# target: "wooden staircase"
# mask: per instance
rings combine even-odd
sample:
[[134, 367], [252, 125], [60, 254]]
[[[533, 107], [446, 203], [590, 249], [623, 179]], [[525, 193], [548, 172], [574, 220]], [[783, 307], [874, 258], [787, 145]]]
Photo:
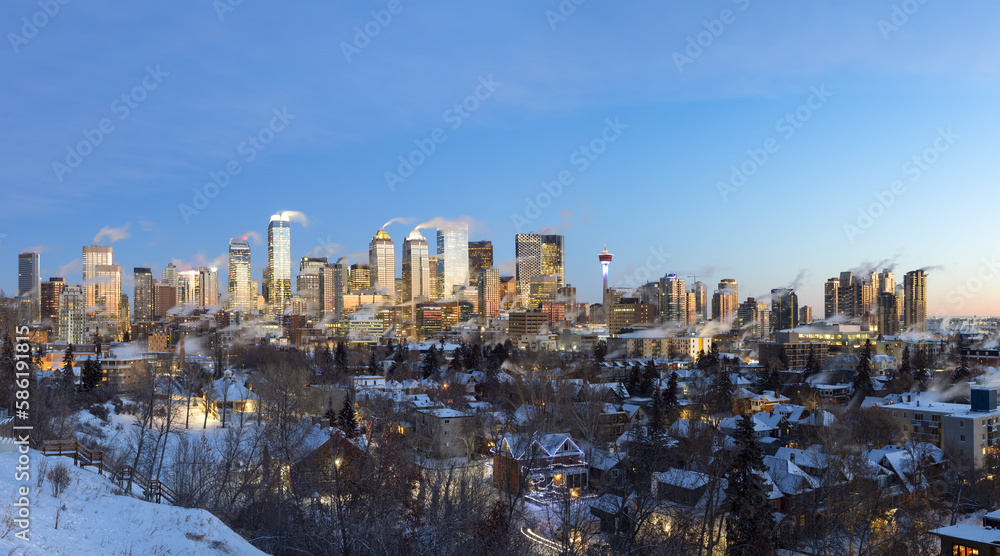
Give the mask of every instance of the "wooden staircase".
[[[143, 490], [138, 494], [143, 500], [175, 505], [177, 500], [176, 493], [161, 481], [157, 479], [150, 479], [141, 473], [135, 472], [131, 466], [120, 464], [101, 450], [93, 450], [75, 440], [44, 440], [41, 451], [44, 456], [64, 456], [73, 458], [74, 464], [82, 468], [89, 466], [95, 467], [98, 473], [106, 476], [121, 489], [128, 489], [132, 485], [139, 485]], [[130, 490], [129, 494], [137, 494]]]

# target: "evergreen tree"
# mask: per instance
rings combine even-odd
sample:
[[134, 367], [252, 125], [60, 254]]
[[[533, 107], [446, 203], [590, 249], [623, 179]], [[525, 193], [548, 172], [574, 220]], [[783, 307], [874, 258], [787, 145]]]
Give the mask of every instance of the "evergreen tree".
[[465, 348], [464, 344], [460, 344], [454, 351], [452, 359], [449, 362], [448, 369], [455, 372], [462, 371], [462, 364], [465, 357]]
[[100, 385], [103, 376], [103, 372], [99, 362], [89, 357], [84, 363], [81, 370], [81, 391], [89, 391]]
[[660, 395], [654, 395], [652, 403], [649, 427], [650, 435], [657, 439], [663, 430], [663, 422], [662, 403]]
[[729, 373], [724, 371], [717, 372], [713, 375], [708, 393], [707, 407], [710, 413], [715, 414], [727, 413], [731, 411], [732, 407], [732, 401], [733, 387]]
[[777, 393], [780, 391], [782, 383], [780, 373], [776, 367], [769, 362], [758, 376], [758, 386], [761, 391], [769, 390]]
[[606, 356], [608, 352], [607, 349], [607, 344], [605, 340], [599, 340], [594, 347], [594, 359], [598, 362], [604, 362]]
[[348, 360], [345, 342], [341, 340], [342, 341], [338, 341], [334, 355], [334, 365], [339, 373], [346, 374], [348, 365]]
[[931, 364], [930, 357], [925, 347], [918, 347], [915, 355], [913, 359], [913, 365], [915, 369], [914, 378], [918, 383], [920, 391], [926, 391], [929, 378], [929, 374], [928, 370]]
[[62, 373], [62, 380], [63, 390], [68, 393], [73, 393], [76, 389], [76, 380], [73, 371], [73, 366], [75, 362], [75, 357], [73, 353], [73, 347], [70, 343], [64, 353]]
[[755, 435], [752, 417], [745, 412], [739, 419], [739, 427], [734, 435], [736, 450], [731, 468], [727, 474], [726, 503], [728, 511], [726, 526], [727, 555], [736, 556], [758, 556], [772, 553], [770, 534], [774, 527], [774, 521], [765, 481], [762, 475], [766, 468], [763, 463], [763, 453]]
[[357, 421], [353, 405], [349, 397], [346, 397], [342, 408], [338, 417], [338, 425], [345, 433], [349, 438], [353, 438], [357, 433]]
[[435, 375], [438, 372], [439, 366], [436, 347], [432, 344], [426, 354], [421, 367], [422, 372], [422, 376], [424, 379], [428, 379]]
[[812, 346], [810, 346], [809, 352], [803, 374], [804, 379], [821, 371], [821, 366], [819, 361]]
[[667, 387], [663, 391], [662, 395], [663, 403], [662, 409], [666, 423], [671, 424], [676, 420], [679, 413], [679, 405], [677, 397], [678, 381], [678, 376], [675, 370], [669, 376]]
[[381, 375], [381, 371], [379, 367], [376, 355], [377, 347], [373, 347], [370, 353], [370, 357], [368, 366], [368, 370], [369, 374], [374, 375]]
[[869, 339], [860, 353], [858, 361], [856, 365], [853, 384], [853, 398], [851, 404], [856, 407], [862, 403], [867, 396], [871, 396], [874, 392], [872, 384], [872, 365], [871, 342]]
[[902, 354], [899, 370], [900, 379], [901, 378], [905, 380], [912, 378], [913, 374], [910, 358], [910, 354], [909, 345], [906, 345]]
[[465, 351], [465, 360], [463, 363], [465, 369], [470, 371], [475, 370], [479, 370], [482, 362], [482, 347], [478, 344], [473, 344], [470, 348]]
[[632, 395], [642, 395], [641, 393], [640, 384], [642, 380], [641, 370], [639, 364], [635, 363], [630, 369], [626, 387]]

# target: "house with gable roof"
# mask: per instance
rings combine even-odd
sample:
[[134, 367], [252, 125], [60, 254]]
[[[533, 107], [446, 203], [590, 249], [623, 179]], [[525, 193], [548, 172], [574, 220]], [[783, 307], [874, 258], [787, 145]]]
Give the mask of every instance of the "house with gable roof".
[[586, 487], [589, 481], [588, 468], [584, 452], [567, 433], [548, 433], [522, 434], [506, 433], [494, 447], [493, 482], [497, 487], [507, 491], [530, 490], [552, 486], [574, 488]]

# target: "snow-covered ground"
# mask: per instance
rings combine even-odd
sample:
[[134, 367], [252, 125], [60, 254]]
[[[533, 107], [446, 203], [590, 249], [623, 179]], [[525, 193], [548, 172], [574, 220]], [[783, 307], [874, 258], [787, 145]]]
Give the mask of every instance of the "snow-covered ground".
[[[141, 555], [222, 554], [255, 555], [264, 554], [227, 527], [218, 519], [205, 510], [186, 509], [143, 501], [129, 496], [115, 495], [116, 486], [93, 471], [74, 467], [70, 458], [45, 457], [40, 452], [30, 451], [32, 476], [28, 482], [16, 482], [14, 474], [18, 455], [14, 453], [0, 453], [0, 468], [10, 472], [0, 473], [0, 554], [45, 555]], [[41, 488], [37, 487], [35, 474], [43, 460], [49, 470], [60, 462], [66, 462], [70, 475], [70, 484], [58, 498], [53, 497], [47, 479]], [[8, 524], [14, 517], [17, 488], [26, 485], [30, 488], [30, 530], [28, 543], [14, 536], [19, 529]]]

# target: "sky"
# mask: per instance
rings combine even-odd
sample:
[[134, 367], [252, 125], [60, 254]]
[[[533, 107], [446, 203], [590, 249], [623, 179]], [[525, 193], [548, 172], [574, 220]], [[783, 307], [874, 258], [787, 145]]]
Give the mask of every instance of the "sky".
[[938, 0], [809, 2], [744, 0], [611, 2], [591, 0], [425, 3], [407, 0], [337, 3], [305, 1], [292, 5], [226, 0], [180, 3], [10, 0], [0, 7], [0, 63], [6, 84], [0, 90], [0, 262], [0, 285], [9, 295], [16, 290], [18, 252], [39, 251], [43, 278], [65, 275], [68, 283], [81, 283], [81, 247], [92, 243], [112, 245], [129, 294], [132, 267], [151, 266], [156, 276], [173, 259], [181, 268], [215, 264], [224, 276], [229, 238], [250, 235], [255, 280], [266, 262], [266, 226], [272, 213], [300, 211], [292, 227], [292, 256], [367, 257], [368, 242], [383, 223], [398, 246], [414, 226], [439, 219], [468, 221], [471, 240], [492, 239], [497, 267], [514, 272], [514, 233], [534, 231], [566, 235], [566, 275], [581, 300], [600, 301], [601, 276], [597, 253], [606, 245], [613, 254], [611, 282], [625, 287], [672, 273], [707, 282], [710, 294], [722, 278], [736, 278], [741, 299], [790, 284], [821, 318], [823, 282], [845, 270], [892, 267], [900, 283], [905, 272], [923, 267], [927, 274], [930, 315], [1000, 315], [1000, 255], [992, 245], [999, 136], [1000, 38], [994, 30], [1000, 4], [991, 1], [945, 2]]

